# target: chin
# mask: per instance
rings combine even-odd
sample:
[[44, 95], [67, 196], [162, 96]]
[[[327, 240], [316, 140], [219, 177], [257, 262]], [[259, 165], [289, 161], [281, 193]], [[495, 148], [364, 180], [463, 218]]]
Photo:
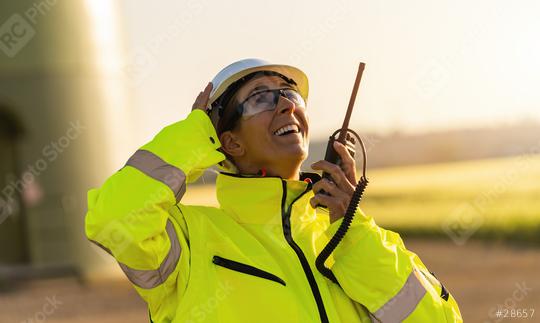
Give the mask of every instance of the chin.
[[281, 153], [282, 158], [286, 158], [290, 160], [296, 160], [300, 162], [302, 162], [307, 158], [308, 154], [308, 149], [300, 146], [295, 146], [297, 147], [292, 147], [287, 151], [282, 154]]

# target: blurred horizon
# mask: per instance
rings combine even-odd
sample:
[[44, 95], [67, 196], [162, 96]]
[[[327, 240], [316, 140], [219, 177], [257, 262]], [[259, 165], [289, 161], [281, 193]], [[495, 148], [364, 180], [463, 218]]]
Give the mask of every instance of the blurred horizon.
[[[151, 4], [122, 1], [118, 7], [124, 13], [122, 24], [125, 30], [127, 58], [138, 63], [139, 70], [133, 94], [139, 128], [138, 140], [147, 140], [165, 124], [182, 118], [188, 113], [197, 94], [220, 69], [238, 59], [256, 57], [296, 66], [304, 70], [310, 79], [310, 97], [308, 105], [313, 140], [324, 138], [341, 125], [349, 99], [358, 63], [365, 62], [366, 68], [351, 121], [351, 127], [357, 131], [384, 134], [395, 132], [416, 133], [467, 128], [504, 126], [526, 120], [540, 121], [540, 93], [534, 86], [540, 83], [540, 43], [532, 41], [540, 25], [535, 17], [540, 4], [531, 0], [515, 4], [502, 1], [492, 1], [435, 3], [420, 0], [404, 3], [342, 1], [332, 2], [278, 2], [258, 5], [256, 12], [275, 12], [271, 20], [258, 20], [259, 15], [251, 15], [252, 7], [249, 2], [219, 3], [168, 0], [158, 7]], [[236, 18], [230, 20], [224, 12]], [[309, 14], [302, 14], [309, 7]]]

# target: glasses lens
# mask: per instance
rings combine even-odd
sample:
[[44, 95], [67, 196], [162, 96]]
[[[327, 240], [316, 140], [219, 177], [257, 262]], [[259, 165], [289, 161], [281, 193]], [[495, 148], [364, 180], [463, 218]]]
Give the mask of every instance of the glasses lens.
[[273, 91], [269, 90], [270, 91], [264, 91], [256, 94], [250, 97], [244, 104], [243, 116], [251, 116], [265, 111], [272, 110], [275, 108], [276, 95], [280, 95], [277, 91]]
[[250, 97], [244, 102], [243, 107], [243, 116], [248, 117], [265, 111], [274, 110], [276, 107], [280, 90], [282, 90], [286, 98], [294, 103], [296, 107], [301, 108], [305, 108], [306, 105], [304, 100], [301, 95], [297, 92], [291, 89], [274, 89], [272, 90], [266, 90], [258, 93]]
[[291, 89], [287, 89], [283, 91], [285, 94], [286, 98], [294, 103], [296, 107], [305, 108], [306, 106], [305, 102], [301, 95], [297, 92]]

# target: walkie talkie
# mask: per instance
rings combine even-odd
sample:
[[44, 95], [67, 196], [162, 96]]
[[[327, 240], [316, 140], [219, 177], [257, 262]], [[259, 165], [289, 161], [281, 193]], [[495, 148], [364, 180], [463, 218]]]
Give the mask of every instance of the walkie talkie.
[[[332, 163], [339, 165], [341, 164], [341, 159], [338, 154], [333, 147], [334, 141], [338, 141], [345, 145], [353, 157], [355, 153], [354, 146], [355, 148], [355, 140], [351, 135], [348, 128], [350, 119], [354, 105], [358, 90], [365, 66], [365, 63], [360, 62], [355, 82], [349, 103], [347, 112], [341, 128], [335, 131], [329, 138], [324, 159]], [[326, 179], [332, 180], [330, 174], [323, 172], [323, 178], [328, 178]], [[336, 139], [335, 135], [339, 133], [339, 137]]]
[[[350, 99], [348, 109], [342, 127], [336, 131], [330, 136], [325, 155], [325, 160], [338, 165], [342, 163], [339, 155], [333, 147], [334, 141], [338, 141], [345, 145], [353, 158], [355, 154], [355, 138], [361, 146], [363, 157], [363, 172], [354, 192], [342, 222], [334, 235], [318, 256], [316, 260], [316, 267], [322, 274], [338, 285], [340, 284], [331, 270], [324, 265], [326, 260], [344, 237], [351, 223], [363, 193], [368, 183], [366, 175], [366, 165], [367, 159], [365, 147], [363, 142], [358, 134], [348, 127], [358, 90], [365, 66], [365, 63], [360, 62], [355, 82]], [[332, 176], [324, 171], [322, 177], [332, 181]], [[319, 193], [329, 194], [328, 193], [319, 191]]]

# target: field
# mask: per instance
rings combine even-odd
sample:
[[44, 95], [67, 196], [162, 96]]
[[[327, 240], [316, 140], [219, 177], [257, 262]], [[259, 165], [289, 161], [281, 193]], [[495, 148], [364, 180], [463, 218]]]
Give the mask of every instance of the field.
[[[425, 236], [451, 238], [456, 244], [462, 244], [470, 238], [476, 239], [505, 240], [530, 244], [540, 244], [540, 156], [526, 155], [518, 157], [413, 166], [368, 170], [369, 184], [360, 207], [375, 219], [382, 227], [396, 231], [403, 235], [419, 237]], [[213, 187], [204, 185], [196, 185], [189, 188], [183, 203], [216, 205]]]
[[409, 235], [447, 235], [458, 243], [463, 243], [469, 236], [473, 238], [517, 241], [540, 244], [540, 158], [536, 156], [474, 161], [376, 170], [371, 172], [372, 184], [367, 192], [363, 209], [375, 218], [381, 226], [394, 229]]

